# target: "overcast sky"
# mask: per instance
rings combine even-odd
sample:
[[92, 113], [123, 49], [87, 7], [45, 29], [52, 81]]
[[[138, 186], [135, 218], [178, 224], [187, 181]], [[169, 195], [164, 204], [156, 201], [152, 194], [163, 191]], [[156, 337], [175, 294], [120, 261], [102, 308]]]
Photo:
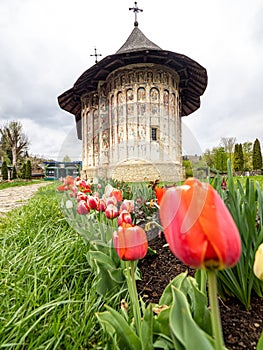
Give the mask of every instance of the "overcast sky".
[[[94, 64], [94, 47], [104, 57], [115, 53], [124, 43], [133, 29], [134, 15], [128, 8], [134, 6], [134, 1], [128, 0], [0, 0], [0, 125], [12, 120], [21, 121], [25, 132], [31, 141], [30, 154], [43, 155], [60, 160], [66, 153], [74, 160], [81, 159], [80, 146], [76, 135], [74, 117], [58, 107], [57, 96], [72, 87], [79, 76]], [[201, 100], [201, 108], [188, 117], [184, 117], [183, 154], [199, 153], [219, 144], [221, 137], [236, 137], [238, 143], [259, 139], [263, 147], [263, 0], [186, 0], [182, 1], [172, 0], [155, 1], [149, 0], [137, 0], [138, 7], [144, 9], [138, 16], [139, 28], [148, 38], [163, 49], [187, 55], [206, 68], [208, 73], [208, 86]]]

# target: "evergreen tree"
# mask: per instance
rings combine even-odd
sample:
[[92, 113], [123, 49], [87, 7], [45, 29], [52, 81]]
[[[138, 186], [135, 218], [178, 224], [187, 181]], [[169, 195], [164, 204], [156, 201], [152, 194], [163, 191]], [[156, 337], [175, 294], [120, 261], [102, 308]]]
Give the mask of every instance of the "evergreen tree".
[[243, 148], [241, 142], [238, 147], [239, 163], [239, 171], [243, 171], [244, 169], [244, 163]]
[[21, 179], [26, 179], [26, 163], [23, 163], [21, 177], [23, 178]]
[[29, 160], [28, 159], [26, 163], [25, 174], [25, 179], [29, 179], [28, 180], [32, 178], [32, 172], [31, 161]]
[[8, 180], [8, 171], [7, 162], [5, 161], [3, 161], [1, 170], [2, 176], [2, 180]]
[[17, 179], [17, 173], [16, 168], [17, 167], [13, 166], [12, 173], [12, 179]]
[[253, 169], [256, 170], [261, 169], [262, 167], [262, 157], [260, 143], [258, 139], [256, 139], [253, 145], [253, 157], [252, 155]]
[[234, 151], [234, 166], [233, 166], [235, 171], [240, 171], [240, 157], [239, 144], [235, 144]]

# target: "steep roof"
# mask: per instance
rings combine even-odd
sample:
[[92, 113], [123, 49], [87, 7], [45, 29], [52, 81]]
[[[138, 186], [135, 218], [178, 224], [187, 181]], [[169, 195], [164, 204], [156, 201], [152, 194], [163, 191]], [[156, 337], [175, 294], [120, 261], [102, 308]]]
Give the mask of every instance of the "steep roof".
[[108, 74], [117, 69], [130, 64], [143, 63], [153, 63], [167, 67], [177, 72], [180, 78], [179, 86], [182, 105], [182, 116], [186, 116], [192, 113], [200, 107], [200, 97], [204, 92], [207, 86], [207, 73], [205, 68], [187, 56], [162, 49], [147, 38], [136, 25], [129, 37], [119, 50], [114, 54], [106, 57], [84, 72], [77, 80], [72, 88], [66, 91], [58, 97], [58, 102], [61, 108], [75, 115], [76, 120], [80, 117], [81, 109], [81, 103], [80, 99], [83, 93], [96, 91], [98, 86], [99, 81], [106, 80]]
[[118, 54], [135, 51], [146, 50], [161, 50], [161, 48], [148, 39], [141, 31], [136, 25], [128, 38], [121, 48], [115, 53]]

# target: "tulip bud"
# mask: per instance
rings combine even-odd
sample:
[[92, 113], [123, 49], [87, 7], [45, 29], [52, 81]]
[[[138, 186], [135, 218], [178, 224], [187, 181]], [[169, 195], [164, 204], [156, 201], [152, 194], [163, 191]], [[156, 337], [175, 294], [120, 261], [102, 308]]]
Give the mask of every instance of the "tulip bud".
[[147, 237], [145, 232], [140, 226], [124, 227], [119, 226], [117, 231], [114, 232], [113, 237], [113, 241], [114, 247], [121, 260], [127, 260], [131, 261], [140, 259], [144, 258], [147, 253], [148, 248], [148, 244]]
[[255, 257], [254, 265], [253, 269], [254, 273], [258, 279], [262, 280], [263, 282], [263, 243], [261, 243], [256, 252]]

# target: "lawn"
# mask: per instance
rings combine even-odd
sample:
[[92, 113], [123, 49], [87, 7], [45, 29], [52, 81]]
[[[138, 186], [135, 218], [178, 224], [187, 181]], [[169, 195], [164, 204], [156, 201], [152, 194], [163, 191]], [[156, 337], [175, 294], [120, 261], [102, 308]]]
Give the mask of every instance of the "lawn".
[[45, 181], [43, 180], [23, 180], [17, 179], [19, 180], [5, 181], [1, 181], [0, 184], [0, 190], [7, 188], [21, 186], [25, 186], [34, 184], [39, 183]]
[[2, 221], [0, 225], [0, 267], [1, 322], [0, 335], [0, 348], [9, 349], [99, 349], [106, 349], [111, 343], [101, 331], [94, 313], [99, 311], [103, 304], [102, 299], [95, 292], [93, 287], [94, 277], [87, 262], [86, 255], [89, 248], [67, 223], [60, 210], [55, 194], [55, 183], [39, 190], [38, 194], [31, 199], [28, 204], [9, 213]]

